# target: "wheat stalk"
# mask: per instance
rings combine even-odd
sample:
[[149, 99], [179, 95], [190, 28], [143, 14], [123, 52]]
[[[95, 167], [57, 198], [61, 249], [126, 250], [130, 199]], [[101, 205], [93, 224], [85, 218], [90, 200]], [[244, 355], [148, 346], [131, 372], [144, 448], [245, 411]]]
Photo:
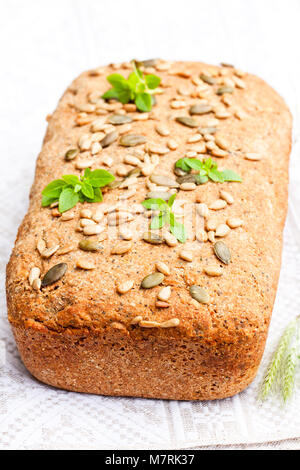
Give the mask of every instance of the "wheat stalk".
[[293, 346], [287, 355], [284, 365], [284, 369], [281, 386], [282, 390], [282, 395], [285, 403], [291, 396], [293, 391], [295, 379], [295, 373], [297, 364], [299, 360], [299, 328], [297, 328], [297, 332], [296, 339]]
[[277, 378], [281, 368], [286, 351], [287, 351], [297, 326], [297, 322], [300, 318], [299, 316], [289, 324], [286, 328], [280, 340], [277, 348], [275, 352], [272, 360], [268, 368], [268, 371], [264, 379], [260, 395], [261, 399], [265, 399], [266, 398], [275, 382], [276, 377]]

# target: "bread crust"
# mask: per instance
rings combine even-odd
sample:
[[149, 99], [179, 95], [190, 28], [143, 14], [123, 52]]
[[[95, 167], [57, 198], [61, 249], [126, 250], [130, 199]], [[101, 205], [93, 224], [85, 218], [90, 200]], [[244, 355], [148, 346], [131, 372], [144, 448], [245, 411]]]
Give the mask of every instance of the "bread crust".
[[[219, 190], [224, 189], [234, 195], [235, 203], [214, 214], [219, 221], [235, 216], [242, 217], [245, 225], [230, 232], [226, 240], [232, 254], [232, 260], [221, 278], [206, 276], [202, 268], [216, 259], [211, 244], [191, 241], [187, 244], [197, 255], [191, 264], [177, 258], [180, 247], [154, 246], [138, 240], [130, 252], [120, 256], [109, 255], [113, 240], [104, 240], [102, 253], [89, 254], [96, 266], [91, 272], [76, 268], [76, 260], [82, 253], [77, 247], [83, 233], [75, 232], [80, 210], [87, 207], [94, 210], [102, 204], [80, 204], [74, 209], [75, 219], [65, 222], [53, 216], [48, 208], [41, 208], [41, 191], [49, 182], [63, 174], [79, 174], [73, 163], [64, 161], [64, 153], [75, 145], [82, 134], [89, 132], [90, 124], [76, 127], [77, 107], [85, 104], [90, 93], [97, 91], [101, 94], [107, 90], [106, 76], [115, 70], [112, 66], [102, 68], [100, 76], [88, 71], [76, 79], [65, 93], [50, 120], [42, 149], [37, 161], [35, 180], [31, 190], [29, 209], [19, 229], [14, 249], [7, 267], [7, 293], [8, 315], [22, 360], [30, 372], [41, 381], [63, 389], [95, 394], [186, 400], [203, 400], [229, 397], [243, 390], [254, 378], [262, 356], [276, 292], [281, 261], [282, 233], [287, 209], [288, 163], [291, 144], [291, 115], [281, 97], [259, 78], [248, 74], [243, 78], [247, 89], [236, 89], [233, 103], [245, 112], [243, 119], [233, 117], [219, 120], [220, 133], [226, 137], [233, 152], [218, 165], [237, 171], [243, 176], [243, 184], [226, 183], [226, 187], [210, 182], [184, 194], [184, 199], [194, 203], [195, 194], [208, 204], [218, 198]], [[159, 158], [161, 173], [170, 173], [173, 163], [194, 146], [186, 144], [186, 138], [195, 132], [175, 122], [173, 117], [186, 114], [186, 110], [172, 110], [169, 103], [180, 86], [190, 85], [190, 79], [169, 71], [156, 72], [162, 79], [171, 83], [158, 98], [154, 109], [162, 122], [167, 122], [172, 136], [178, 140], [179, 148]], [[155, 301], [159, 286], [147, 291], [139, 288], [144, 276], [155, 270], [155, 261], [164, 260], [172, 269], [162, 284], [172, 286], [170, 308], [156, 308]], [[68, 263], [68, 271], [60, 281], [39, 291], [34, 291], [28, 282], [29, 270], [37, 265], [43, 274], [52, 266], [61, 262]], [[42, 259], [35, 247], [39, 237], [44, 237], [49, 245], [75, 243], [75, 249], [64, 255], [55, 254], [48, 259]], [[166, 145], [167, 138], [159, 136], [155, 130], [156, 119], [133, 121], [132, 132], [144, 134], [148, 141]], [[101, 159], [106, 155], [113, 155], [115, 169], [128, 151], [115, 142], [94, 158], [93, 169], [101, 166]], [[180, 322], [178, 326], [167, 328], [145, 328], [131, 322], [137, 316], [160, 323], [176, 317]], [[190, 297], [188, 287], [193, 284], [201, 285], [210, 292], [210, 302], [206, 305], [197, 303]], [[172, 71], [189, 71], [193, 78], [209, 67], [201, 63], [179, 62], [172, 65]], [[134, 281], [134, 288], [124, 295], [117, 294], [116, 284], [129, 278]], [[131, 202], [140, 204], [148, 190], [143, 182]], [[256, 151], [264, 157], [259, 162], [247, 161], [242, 154]], [[104, 195], [104, 204], [116, 203], [116, 191], [110, 191]], [[199, 116], [199, 124], [204, 127], [209, 121], [207, 116]], [[218, 73], [220, 68], [208, 66]], [[120, 73], [127, 74], [127, 70], [120, 68]], [[188, 103], [198, 99], [185, 98]]]

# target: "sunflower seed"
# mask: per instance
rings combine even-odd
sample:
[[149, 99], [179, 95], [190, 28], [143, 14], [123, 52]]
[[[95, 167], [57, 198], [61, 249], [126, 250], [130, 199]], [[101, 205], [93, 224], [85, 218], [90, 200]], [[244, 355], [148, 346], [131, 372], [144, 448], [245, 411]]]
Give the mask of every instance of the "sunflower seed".
[[169, 152], [170, 149], [167, 147], [163, 145], [159, 145], [154, 143], [149, 143], [147, 147], [147, 150], [151, 153], [160, 155], [164, 155]]
[[209, 231], [207, 235], [208, 239], [211, 243], [215, 243], [215, 232], [211, 230], [212, 231]]
[[155, 67], [158, 63], [158, 59], [146, 59], [148, 60], [139, 61], [136, 63], [140, 66], [143, 66], [147, 68], [148, 67]]
[[187, 139], [187, 143], [196, 143], [202, 140], [202, 136], [198, 133], [193, 135]]
[[97, 224], [92, 224], [94, 225], [88, 225], [83, 228], [83, 233], [88, 236], [95, 235], [99, 234], [104, 231], [105, 227], [102, 226]]
[[89, 135], [84, 134], [79, 138], [78, 145], [81, 151], [88, 150], [90, 149], [92, 143], [91, 138]]
[[131, 290], [134, 284], [134, 282], [130, 280], [122, 283], [119, 283], [117, 286], [117, 292], [120, 294], [124, 294], [128, 292]]
[[230, 229], [228, 225], [224, 224], [221, 224], [217, 226], [215, 236], [219, 237], [223, 237], [227, 236], [230, 231]]
[[32, 284], [32, 288], [37, 291], [40, 290], [41, 286], [41, 282], [42, 283], [40, 278], [37, 278], [33, 280]]
[[119, 135], [117, 131], [113, 131], [106, 134], [106, 135], [101, 141], [100, 143], [102, 147], [103, 148], [104, 148], [110, 145], [115, 141], [117, 140], [118, 136]]
[[61, 279], [65, 274], [67, 270], [67, 264], [65, 263], [60, 263], [50, 268], [45, 275], [42, 280], [41, 286], [44, 287], [54, 283]]
[[223, 199], [219, 199], [210, 204], [209, 209], [214, 210], [218, 210], [223, 209], [227, 206], [227, 202]]
[[74, 250], [77, 247], [73, 244], [75, 243], [70, 243], [66, 245], [61, 248], [57, 251], [57, 255], [62, 255], [67, 254]]
[[39, 278], [40, 274], [40, 269], [36, 267], [33, 267], [30, 271], [28, 279], [29, 281], [30, 286], [32, 286], [34, 280]]
[[197, 285], [193, 285], [191, 286], [190, 286], [189, 290], [191, 297], [200, 303], [207, 304], [209, 301], [209, 296], [207, 292], [201, 287]]
[[217, 224], [218, 226], [216, 219], [212, 218], [211, 218], [206, 221], [206, 230], [208, 231], [212, 231], [216, 230]]
[[186, 116], [181, 116], [183, 117], [176, 117], [175, 120], [180, 123], [188, 127], [193, 128], [198, 127], [198, 124], [196, 120], [190, 117]]
[[169, 275], [170, 273], [170, 269], [164, 262], [160, 261], [156, 262], [155, 266], [157, 270], [165, 275]]
[[171, 188], [175, 188], [179, 187], [179, 185], [176, 181], [171, 178], [167, 176], [163, 175], [152, 174], [150, 177], [150, 181], [160, 186], [166, 186]]
[[142, 327], [149, 328], [156, 327], [160, 327], [160, 323], [153, 321], [142, 320], [139, 322], [139, 326]]
[[219, 266], [209, 265], [211, 266], [206, 266], [204, 269], [204, 271], [207, 275], [212, 276], [221, 276], [223, 273], [223, 269]]
[[177, 149], [179, 144], [177, 142], [175, 139], [171, 139], [167, 142], [167, 146], [168, 146], [170, 150], [175, 150]]
[[136, 324], [140, 323], [141, 320], [142, 322], [142, 316], [137, 316], [133, 318], [130, 323], [133, 325]]
[[162, 191], [151, 191], [147, 193], [146, 196], [147, 199], [155, 199], [157, 198], [162, 199], [166, 201], [168, 201], [171, 196], [171, 193]]
[[225, 86], [227, 85], [221, 87], [216, 91], [217, 95], [223, 95], [225, 93], [232, 93], [234, 92], [234, 88], [229, 86]]
[[244, 157], [245, 159], [253, 161], [257, 161], [261, 160], [262, 156], [257, 153], [249, 153], [249, 152], [244, 155]]
[[179, 253], [179, 257], [184, 260], [190, 262], [194, 261], [193, 260], [193, 253], [189, 251], [185, 250], [181, 250]]
[[190, 107], [189, 112], [192, 115], [201, 115], [206, 114], [212, 112], [212, 108], [210, 105], [206, 104], [195, 104]]
[[[155, 306], [158, 308], [166, 308], [170, 307], [170, 304], [169, 303], [164, 301], [156, 300]], [[161, 324], [160, 325], [161, 327]]]
[[197, 204], [196, 208], [199, 215], [204, 218], [207, 218], [209, 214], [209, 210], [207, 205], [204, 203], [199, 203], [201, 204]]
[[114, 114], [108, 118], [108, 122], [111, 124], [116, 125], [120, 125], [132, 122], [132, 118], [131, 117], [127, 115], [118, 114]]
[[226, 204], [230, 204], [230, 205], [234, 203], [234, 199], [232, 195], [231, 194], [224, 190], [220, 190], [220, 198], [225, 200], [228, 203]]
[[170, 131], [167, 126], [166, 126], [162, 124], [157, 124], [155, 128], [157, 133], [162, 136], [168, 136], [170, 133]]
[[131, 221], [134, 219], [133, 215], [127, 212], [123, 212], [119, 211], [121, 212], [116, 212], [109, 214], [107, 218], [107, 222], [109, 226], [115, 226], [123, 224]]
[[145, 289], [153, 288], [154, 287], [162, 283], [164, 279], [164, 274], [163, 274], [159, 272], [155, 272], [148, 275], [142, 280], [141, 287]]
[[70, 161], [74, 159], [78, 156], [79, 152], [79, 150], [77, 149], [70, 149], [66, 152], [65, 156], [65, 160], [68, 161]]
[[162, 244], [164, 240], [164, 238], [159, 234], [155, 232], [148, 231], [143, 234], [143, 240], [147, 242], [148, 243], [156, 245], [157, 244]]
[[226, 244], [222, 241], [219, 241], [214, 244], [214, 252], [217, 258], [225, 264], [229, 264], [231, 259], [231, 254], [229, 249]]
[[92, 218], [92, 211], [89, 209], [82, 209], [80, 212], [80, 217], [82, 218], [86, 218], [88, 219]]
[[91, 270], [95, 268], [95, 264], [92, 261], [83, 259], [78, 259], [76, 262], [76, 267], [82, 269], [87, 270]]
[[159, 292], [157, 298], [162, 301], [168, 301], [171, 295], [171, 287], [169, 286], [165, 286], [167, 287], [163, 287]]
[[213, 134], [217, 132], [217, 128], [213, 126], [208, 126], [210, 127], [205, 127], [201, 128], [201, 127], [198, 128], [198, 132], [203, 135]]
[[48, 259], [49, 258], [59, 249], [59, 245], [53, 245], [53, 246], [45, 250], [41, 253], [42, 258]]
[[232, 217], [228, 219], [227, 220], [226, 222], [229, 227], [233, 229], [236, 228], [237, 228], [243, 225], [243, 220], [239, 218]]
[[132, 242], [128, 241], [120, 241], [114, 245], [111, 250], [111, 254], [122, 254], [126, 253], [131, 250], [132, 246]]
[[185, 182], [180, 185], [180, 190], [187, 191], [191, 191], [196, 189], [196, 184], [192, 182]]
[[166, 321], [160, 324], [162, 325], [159, 325], [163, 328], [175, 327], [179, 325], [180, 324], [180, 320], [177, 318], [173, 318], [171, 319]]
[[104, 248], [103, 247], [100, 243], [99, 240], [94, 239], [84, 239], [79, 242], [79, 248], [84, 251], [99, 251]]
[[119, 141], [120, 146], [131, 147], [145, 143], [146, 141], [145, 137], [143, 135], [135, 134], [125, 134], [127, 135], [122, 135]]
[[164, 235], [164, 239], [167, 245], [171, 247], [173, 247], [177, 245], [177, 240], [175, 236], [169, 232], [165, 232]]
[[73, 211], [67, 211], [65, 212], [61, 215], [61, 216], [60, 220], [64, 221], [68, 221], [73, 219], [75, 215]]
[[122, 239], [127, 240], [131, 240], [133, 238], [133, 234], [131, 230], [127, 227], [123, 225], [119, 227], [119, 234]]

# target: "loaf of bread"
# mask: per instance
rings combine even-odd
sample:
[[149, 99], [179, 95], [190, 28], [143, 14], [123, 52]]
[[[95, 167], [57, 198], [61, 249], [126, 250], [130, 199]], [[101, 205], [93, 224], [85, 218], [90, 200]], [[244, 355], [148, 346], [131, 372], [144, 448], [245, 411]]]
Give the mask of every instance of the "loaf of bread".
[[[247, 387], [255, 376], [263, 353], [280, 271], [283, 228], [287, 209], [288, 163], [291, 144], [291, 115], [282, 98], [262, 80], [229, 65], [211, 66], [200, 63], [154, 60], [140, 63], [141, 72], [161, 77], [151, 112], [139, 112], [133, 102], [123, 104], [116, 99], [106, 100], [100, 97], [111, 87], [105, 77], [113, 73], [129, 76], [131, 63], [114, 64], [84, 73], [74, 81], [64, 94], [49, 122], [42, 150], [37, 161], [35, 180], [31, 190], [29, 209], [19, 229], [14, 249], [7, 267], [7, 293], [8, 315], [22, 360], [34, 377], [47, 384], [67, 390], [96, 394], [186, 400], [210, 400], [232, 396]], [[61, 214], [56, 203], [42, 208], [42, 190], [52, 181], [66, 175], [82, 175], [85, 168], [104, 169], [115, 175], [115, 182], [103, 188], [103, 202], [79, 202], [71, 209]], [[178, 241], [167, 223], [161, 228], [149, 230], [150, 216], [157, 219], [159, 212], [149, 210], [141, 204], [147, 198], [167, 199], [176, 193], [172, 209], [176, 219], [186, 227], [186, 241]], [[209, 158], [218, 164], [218, 171], [232, 170], [242, 178], [242, 182], [216, 182], [211, 178], [199, 185], [194, 170], [187, 172], [173, 165], [183, 157], [204, 161]]]

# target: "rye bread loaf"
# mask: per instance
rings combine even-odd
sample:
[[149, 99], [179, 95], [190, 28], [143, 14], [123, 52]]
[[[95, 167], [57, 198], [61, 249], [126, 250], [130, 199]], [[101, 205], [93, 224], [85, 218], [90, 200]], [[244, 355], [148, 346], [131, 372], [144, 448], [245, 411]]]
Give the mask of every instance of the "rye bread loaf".
[[[229, 397], [243, 390], [254, 379], [263, 352], [276, 291], [281, 262], [282, 232], [287, 208], [288, 162], [291, 145], [291, 116], [282, 98], [261, 79], [227, 66], [218, 67], [188, 62], [167, 63], [160, 61], [144, 68], [146, 73], [154, 73], [162, 78], [161, 93], [156, 95], [157, 102], [150, 113], [138, 113], [132, 105], [103, 101], [100, 97], [109, 87], [105, 77], [114, 71], [128, 76], [129, 64], [112, 65], [84, 73], [67, 89], [49, 123], [42, 150], [37, 161], [35, 180], [31, 190], [29, 209], [19, 229], [14, 249], [7, 268], [7, 293], [8, 315], [22, 360], [30, 372], [42, 382], [64, 389], [95, 394], [189, 400], [205, 400]], [[150, 244], [144, 241], [135, 223], [149, 221], [140, 204], [151, 190], [164, 190], [149, 180], [149, 174], [158, 174], [174, 178], [174, 162], [186, 155], [198, 158], [212, 157], [221, 168], [229, 168], [242, 176], [243, 183], [217, 183], [210, 181], [205, 184], [172, 189], [178, 200], [184, 200], [193, 220], [186, 223], [189, 238], [185, 244]], [[64, 174], [82, 174], [84, 166], [107, 169], [118, 177], [138, 167], [143, 171], [128, 188], [119, 187], [105, 190], [103, 203], [78, 203], [68, 216], [61, 217], [56, 208], [41, 208], [41, 192], [48, 183]], [[58, 281], [41, 288], [40, 281], [50, 268], [64, 262], [67, 270]], [[202, 105], [203, 114], [193, 116], [200, 127], [190, 128], [177, 121], [176, 117], [189, 116], [189, 107], [195, 104]], [[214, 254], [214, 242], [223, 240], [232, 254], [229, 264], [222, 263]], [[119, 145], [120, 135], [137, 134], [144, 136], [146, 142], [130, 149]], [[143, 289], [140, 284], [147, 274], [164, 271], [162, 282], [153, 288]], [[95, 218], [102, 233], [90, 237], [83, 227], [99, 209], [104, 215]], [[130, 220], [120, 225], [106, 225], [126, 204], [130, 211]], [[95, 144], [115, 128], [119, 137], [105, 148]], [[80, 242], [92, 239], [100, 242], [98, 251], [82, 251]], [[205, 303], [200, 303], [191, 296], [191, 285], [205, 290]], [[111, 116], [120, 113], [131, 118], [131, 122], [119, 125], [109, 123]], [[81, 151], [74, 159], [66, 161], [65, 154], [70, 148]], [[120, 243], [129, 249], [122, 254], [115, 254]], [[131, 236], [124, 232], [131, 226], [132, 239], [123, 241]]]

